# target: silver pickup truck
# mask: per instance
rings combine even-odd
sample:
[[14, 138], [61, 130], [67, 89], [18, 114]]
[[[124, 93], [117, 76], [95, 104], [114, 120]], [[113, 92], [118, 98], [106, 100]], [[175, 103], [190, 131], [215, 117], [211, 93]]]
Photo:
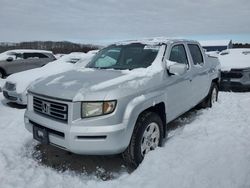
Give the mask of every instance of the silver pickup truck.
[[33, 85], [28, 92], [28, 105], [24, 118], [26, 129], [32, 133], [34, 138], [43, 144], [51, 144], [74, 153], [80, 154], [97, 155], [122, 154], [126, 162], [136, 167], [140, 164], [146, 154], [157, 147], [162, 145], [164, 139], [167, 135], [167, 124], [192, 108], [199, 104], [204, 107], [211, 107], [213, 103], [217, 101], [218, 93], [218, 85], [220, 77], [220, 64], [216, 58], [205, 55], [200, 45], [195, 41], [185, 40], [161, 39], [150, 39], [139, 41], [128, 41], [116, 43], [105, 48], [95, 55], [86, 68], [67, 72], [49, 77]]

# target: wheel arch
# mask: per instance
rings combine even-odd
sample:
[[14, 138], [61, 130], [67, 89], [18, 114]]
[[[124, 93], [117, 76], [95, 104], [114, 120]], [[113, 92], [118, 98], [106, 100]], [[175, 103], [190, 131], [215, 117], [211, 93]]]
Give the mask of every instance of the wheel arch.
[[218, 78], [216, 78], [212, 80], [212, 84], [213, 83], [217, 84], [218, 88], [220, 84], [220, 79]]
[[162, 121], [163, 125], [163, 129], [164, 133], [163, 137], [167, 136], [166, 135], [167, 127], [166, 110], [165, 103], [163, 102], [161, 102], [157, 104], [146, 109], [139, 114], [140, 115], [145, 112], [153, 112], [157, 114], [158, 114]]
[[138, 97], [131, 101], [127, 106], [126, 111], [125, 109], [124, 119], [127, 119], [128, 121], [128, 128], [130, 133], [129, 135], [131, 136], [134, 130], [135, 125], [138, 119], [141, 114], [147, 111], [150, 111], [158, 114], [160, 117], [162, 121], [164, 128], [164, 136], [166, 136], [167, 124], [166, 107], [166, 105], [164, 101], [165, 95], [163, 95], [165, 94], [152, 96], [152, 94], [150, 94], [151, 96]]

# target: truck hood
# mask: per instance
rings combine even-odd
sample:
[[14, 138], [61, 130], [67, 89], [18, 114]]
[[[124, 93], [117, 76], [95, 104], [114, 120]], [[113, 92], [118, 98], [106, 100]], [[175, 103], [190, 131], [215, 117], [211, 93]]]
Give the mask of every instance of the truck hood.
[[34, 93], [72, 101], [104, 100], [108, 93], [115, 93], [118, 89], [119, 95], [124, 94], [120, 91], [124, 92], [129, 93], [128, 88], [132, 89], [139, 88], [142, 84], [147, 81], [152, 79], [152, 73], [145, 71], [148, 69], [136, 69], [131, 71], [125, 70], [126, 71], [114, 70], [108, 70], [94, 69], [84, 68], [86, 69], [81, 69], [69, 71], [59, 74], [51, 76], [38, 82], [34, 84], [30, 87], [29, 91]]
[[80, 68], [76, 70], [72, 70], [43, 79], [38, 82], [31, 85], [29, 91], [34, 93], [72, 101], [79, 101], [106, 100], [110, 100], [125, 96], [140, 90], [144, 90], [148, 87], [156, 85], [154, 80], [159, 78], [159, 76], [162, 76], [164, 64], [162, 61], [162, 56], [164, 52], [165, 48], [161, 48], [157, 56], [152, 65], [146, 68], [141, 68], [130, 70], [97, 69], [87, 68]]

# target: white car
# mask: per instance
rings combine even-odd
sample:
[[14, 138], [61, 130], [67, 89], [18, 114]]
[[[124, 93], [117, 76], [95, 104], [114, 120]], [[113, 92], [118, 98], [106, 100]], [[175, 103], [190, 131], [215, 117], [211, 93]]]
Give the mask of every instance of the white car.
[[221, 52], [218, 57], [221, 64], [221, 78], [220, 89], [228, 91], [228, 90], [235, 91], [250, 91], [250, 49], [228, 49]]
[[12, 102], [23, 105], [27, 105], [27, 91], [30, 86], [32, 82], [48, 77], [48, 76], [60, 73], [73, 69], [83, 67], [88, 63], [93, 56], [92, 54], [88, 54], [79, 52], [75, 52], [70, 54], [69, 54], [62, 57], [55, 61], [48, 64], [43, 67], [25, 71], [14, 74], [9, 76], [6, 80], [4, 85], [2, 89], [3, 90], [3, 94], [7, 101]]

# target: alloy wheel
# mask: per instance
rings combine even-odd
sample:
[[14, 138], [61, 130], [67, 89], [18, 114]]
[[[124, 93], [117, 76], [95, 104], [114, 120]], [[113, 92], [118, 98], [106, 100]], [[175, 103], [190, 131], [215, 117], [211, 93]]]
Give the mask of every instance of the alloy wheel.
[[150, 150], [154, 150], [159, 144], [160, 136], [160, 132], [159, 127], [155, 122], [151, 122], [146, 128], [143, 134], [141, 142], [141, 152], [142, 156], [145, 156]]

